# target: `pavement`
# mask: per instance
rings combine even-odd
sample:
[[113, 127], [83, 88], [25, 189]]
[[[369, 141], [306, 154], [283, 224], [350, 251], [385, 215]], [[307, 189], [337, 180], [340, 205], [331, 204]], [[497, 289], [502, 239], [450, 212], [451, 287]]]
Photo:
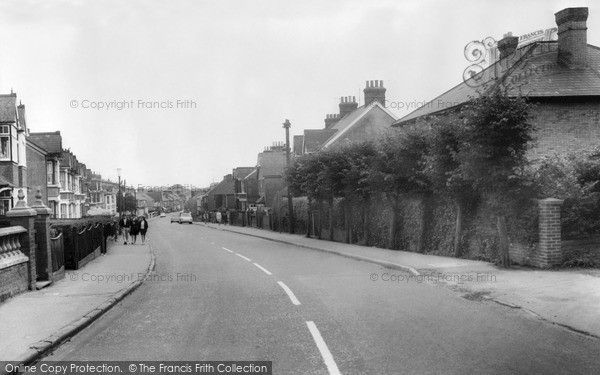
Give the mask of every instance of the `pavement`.
[[[8, 361], [29, 364], [34, 362], [86, 327], [142, 284], [143, 280], [153, 271], [155, 261], [151, 246], [147, 243], [143, 246], [139, 240], [135, 245], [124, 245], [120, 237], [118, 242], [108, 239], [107, 253], [97, 257], [78, 270], [67, 270], [64, 278], [42, 289], [23, 293], [0, 303], [0, 361]], [[0, 374], [4, 374], [5, 370], [1, 367]]]
[[[381, 272], [379, 282], [426, 282], [454, 289], [468, 299], [494, 302], [532, 314], [542, 319], [588, 336], [600, 338], [600, 270], [541, 270], [525, 268], [502, 269], [486, 262], [436, 256], [339, 243], [297, 235], [252, 228], [200, 223], [194, 223], [206, 227], [260, 238], [373, 263], [388, 269], [404, 271], [407, 275], [400, 279], [398, 274]], [[125, 245], [119, 241], [109, 240], [107, 254], [96, 258], [79, 270], [68, 270], [64, 279], [40, 290], [24, 293], [0, 303], [0, 360], [28, 364], [34, 362], [86, 327], [142, 284], [154, 269], [155, 259], [150, 244]]]
[[544, 270], [525, 267], [514, 267], [510, 269], [504, 269], [488, 262], [429, 255], [333, 242], [304, 236], [246, 227], [200, 223], [218, 230], [228, 231], [334, 254], [377, 264], [383, 267], [405, 271], [410, 275], [401, 280], [397, 275], [382, 273], [378, 276], [380, 282], [426, 282], [451, 288], [462, 294], [465, 298], [473, 300], [487, 300], [512, 308], [522, 310], [541, 319], [588, 336], [600, 338], [600, 269], [558, 269]]

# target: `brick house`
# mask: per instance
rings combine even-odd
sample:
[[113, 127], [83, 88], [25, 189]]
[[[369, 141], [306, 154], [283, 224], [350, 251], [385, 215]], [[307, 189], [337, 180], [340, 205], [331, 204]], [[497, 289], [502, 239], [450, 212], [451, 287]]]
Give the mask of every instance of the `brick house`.
[[375, 139], [389, 128], [392, 123], [397, 120], [396, 116], [385, 107], [386, 103], [385, 95], [386, 91], [382, 81], [367, 81], [364, 91], [364, 105], [359, 107], [355, 97], [342, 97], [339, 106], [339, 113], [326, 115], [324, 129], [310, 129], [304, 130], [304, 134], [293, 136], [293, 155], [298, 156], [315, 152], [339, 144], [351, 142], [357, 142]]
[[258, 184], [258, 198], [255, 202], [256, 207], [264, 209], [272, 208], [277, 193], [286, 186], [284, 173], [287, 163], [286, 152], [284, 143], [277, 143], [267, 148], [262, 152], [257, 155], [256, 180]]
[[255, 202], [258, 198], [257, 172], [255, 167], [238, 167], [233, 169], [232, 176], [234, 180], [234, 186], [236, 205], [236, 210], [241, 211], [245, 211], [254, 206], [255, 206]]
[[[46, 200], [42, 201], [51, 209], [53, 218], [60, 217], [59, 205], [60, 197], [60, 179], [59, 181], [60, 161], [63, 152], [62, 143], [62, 137], [59, 131], [54, 132], [43, 132], [29, 133], [28, 142], [46, 151], [45, 163], [46, 193]], [[29, 168], [36, 168], [32, 164]]]
[[545, 155], [562, 154], [576, 150], [583, 150], [600, 145], [600, 48], [587, 44], [587, 8], [568, 8], [556, 13], [555, 18], [558, 28], [558, 41], [536, 42], [518, 48], [518, 38], [509, 34], [497, 43], [500, 59], [484, 70], [479, 75], [456, 86], [394, 123], [393, 126], [398, 127], [413, 123], [418, 119], [430, 115], [450, 115], [459, 109], [469, 98], [493, 89], [497, 84], [506, 83], [509, 95], [517, 96], [521, 93], [537, 104], [533, 110], [532, 122], [535, 128], [536, 147], [531, 150], [530, 156], [534, 159]]
[[[588, 8], [568, 8], [555, 13], [558, 34], [556, 40], [536, 41], [519, 47], [519, 38], [508, 34], [496, 44], [499, 59], [477, 74], [451, 89], [394, 123], [395, 128], [414, 124], [420, 119], [426, 120], [427, 116], [433, 115], [443, 117], [457, 116], [460, 109], [469, 99], [487, 93], [503, 83], [509, 96], [526, 96], [529, 101], [536, 104], [531, 111], [531, 121], [535, 129], [534, 135], [535, 145], [529, 152], [528, 157], [534, 162], [543, 156], [562, 155], [576, 151], [585, 151], [600, 145], [600, 48], [587, 44], [587, 28]], [[548, 198], [539, 200], [539, 242], [533, 251], [520, 244], [510, 243], [510, 257], [513, 261], [543, 267], [560, 264], [562, 260], [561, 243], [560, 210], [561, 200]]]
[[18, 190], [22, 188], [26, 196], [28, 192], [27, 183], [26, 139], [28, 132], [25, 119], [25, 106], [21, 104], [17, 105], [17, 95], [11, 92], [11, 94], [0, 95], [0, 215], [5, 215], [9, 210], [13, 208], [18, 199], [17, 194]]
[[236, 207], [236, 201], [235, 182], [232, 174], [224, 176], [223, 180], [209, 190], [202, 198], [202, 206], [204, 210], [211, 212], [217, 210], [234, 210]]

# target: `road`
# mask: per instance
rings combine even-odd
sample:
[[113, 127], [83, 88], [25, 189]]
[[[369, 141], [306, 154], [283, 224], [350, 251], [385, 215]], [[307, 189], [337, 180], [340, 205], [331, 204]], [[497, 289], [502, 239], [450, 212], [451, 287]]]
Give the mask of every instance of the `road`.
[[407, 279], [409, 275], [372, 264], [330, 254], [208, 228], [198, 224], [170, 224], [168, 218], [153, 219], [148, 237], [156, 256], [156, 268], [151, 278], [130, 296], [44, 360], [272, 360], [274, 374], [333, 374], [476, 373], [503, 374], [595, 373], [600, 366], [600, 342], [492, 302], [465, 299], [459, 294], [444, 287]]

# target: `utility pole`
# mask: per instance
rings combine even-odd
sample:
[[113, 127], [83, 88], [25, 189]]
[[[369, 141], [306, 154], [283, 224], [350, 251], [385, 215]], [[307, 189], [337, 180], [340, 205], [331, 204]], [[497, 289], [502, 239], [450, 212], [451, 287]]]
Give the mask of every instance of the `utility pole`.
[[117, 213], [119, 214], [119, 218], [121, 216], [121, 212], [123, 211], [122, 203], [121, 186], [121, 168], [117, 168], [118, 176], [118, 185], [117, 204]]
[[[293, 203], [290, 186], [288, 182], [287, 186], [288, 200], [289, 228], [289, 233], [292, 234], [295, 232], [295, 221], [293, 209]], [[286, 161], [288, 170], [290, 166], [290, 152], [289, 129], [292, 125], [287, 118], [283, 124], [286, 132]]]

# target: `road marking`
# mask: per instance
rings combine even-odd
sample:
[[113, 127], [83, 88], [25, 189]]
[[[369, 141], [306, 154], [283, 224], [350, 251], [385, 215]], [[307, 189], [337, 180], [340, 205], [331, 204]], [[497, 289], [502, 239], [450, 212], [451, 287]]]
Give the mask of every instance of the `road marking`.
[[239, 257], [248, 261], [250, 261], [252, 260], [240, 254], [236, 253], [234, 254], [238, 256], [239, 256]]
[[253, 264], [264, 272], [268, 275], [272, 275], [273, 274], [258, 264], [257, 263], [253, 263]]
[[341, 375], [341, 374], [335, 362], [333, 357], [321, 335], [318, 329], [313, 321], [306, 321], [307, 325], [319, 350], [328, 369], [330, 375]]
[[294, 305], [299, 305], [301, 304], [289, 287], [287, 285], [280, 281], [278, 281], [278, 283], [284, 290], [287, 294]]
[[224, 247], [222, 247], [222, 249], [231, 253], [233, 253], [233, 251], [228, 249]]

